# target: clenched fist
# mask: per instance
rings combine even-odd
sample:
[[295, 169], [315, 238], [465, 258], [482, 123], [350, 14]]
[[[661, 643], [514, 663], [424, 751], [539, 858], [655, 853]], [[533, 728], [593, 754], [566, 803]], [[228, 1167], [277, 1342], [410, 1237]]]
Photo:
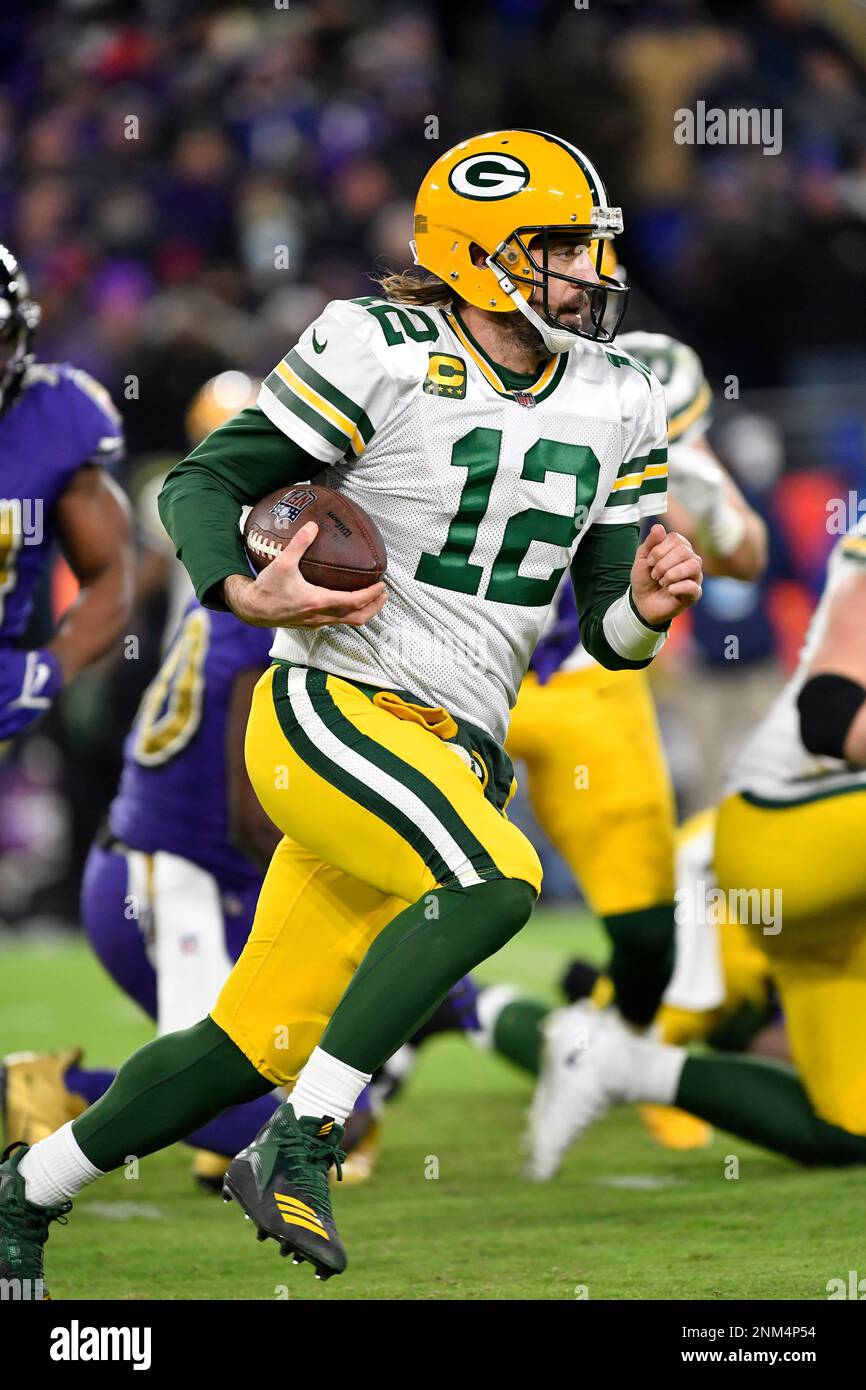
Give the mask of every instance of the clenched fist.
[[702, 563], [690, 542], [678, 532], [666, 532], [662, 524], [655, 524], [637, 551], [631, 573], [631, 586], [634, 603], [645, 623], [654, 627], [661, 626], [698, 601], [702, 593]]

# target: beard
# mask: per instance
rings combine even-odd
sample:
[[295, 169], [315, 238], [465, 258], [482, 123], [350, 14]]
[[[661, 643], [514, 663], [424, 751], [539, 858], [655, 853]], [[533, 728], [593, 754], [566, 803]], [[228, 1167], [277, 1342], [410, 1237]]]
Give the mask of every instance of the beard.
[[[512, 341], [522, 349], [539, 357], [546, 357], [551, 354], [539, 330], [519, 310], [502, 317], [506, 320], [503, 327]], [[578, 315], [575, 326], [579, 328], [582, 324], [582, 318], [588, 299], [584, 294], [582, 303], [580, 299], [571, 304], [565, 304], [560, 307], [559, 313], [574, 313]], [[541, 296], [535, 292], [528, 303], [543, 320], [544, 317], [543, 305], [535, 300]], [[559, 327], [568, 328], [569, 324], [563, 323]]]
[[519, 311], [504, 316], [503, 329], [514, 343], [527, 352], [541, 357], [549, 355], [549, 350], [546, 346], [539, 330]]

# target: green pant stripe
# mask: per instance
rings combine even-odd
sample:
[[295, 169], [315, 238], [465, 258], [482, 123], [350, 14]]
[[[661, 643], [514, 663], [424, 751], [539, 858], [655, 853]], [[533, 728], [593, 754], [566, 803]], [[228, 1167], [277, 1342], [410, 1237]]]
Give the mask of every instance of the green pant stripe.
[[439, 885], [460, 887], [455, 876], [427, 836], [400, 810], [375, 791], [338, 766], [322, 753], [299, 726], [295, 719], [288, 694], [288, 669], [280, 667], [274, 676], [272, 691], [275, 712], [284, 735], [296, 754], [314, 771], [328, 783], [386, 823], [400, 835], [423, 860]]
[[472, 833], [448, 799], [435, 784], [399, 757], [363, 733], [340, 711], [327, 688], [327, 673], [309, 670], [306, 683], [308, 693], [324, 721], [338, 738], [380, 769], [401, 783], [421, 799], [466, 855], [478, 875], [483, 878], [500, 876], [500, 871], [483, 845]]

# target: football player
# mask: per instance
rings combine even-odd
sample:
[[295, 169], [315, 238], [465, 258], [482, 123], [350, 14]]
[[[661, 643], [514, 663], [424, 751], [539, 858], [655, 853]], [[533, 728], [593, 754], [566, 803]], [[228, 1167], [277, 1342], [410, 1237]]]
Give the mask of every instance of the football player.
[[[606, 975], [594, 993], [598, 1003], [614, 1002], [625, 1021], [642, 1030], [652, 1021], [666, 1041], [726, 1040], [735, 1026], [742, 1041], [765, 1020], [771, 1002], [766, 959], [733, 923], [719, 939], [714, 927], [675, 911], [675, 823], [672, 793], [648, 680], [644, 671], [606, 670], [582, 648], [572, 586], [564, 582], [511, 715], [506, 749], [527, 764], [529, 798], [537, 819], [578, 880], [593, 912], [602, 920], [613, 947]], [[617, 345], [645, 363], [664, 386], [669, 438], [669, 512], [699, 549], [707, 572], [748, 580], [758, 578], [766, 563], [766, 528], [717, 459], [706, 438], [713, 397], [696, 352], [666, 335], [631, 332], [618, 336]], [[515, 988], [499, 986], [485, 990], [458, 1017], [452, 1009], [433, 1016], [439, 1027], [457, 1028], [534, 1074], [539, 1074], [544, 1031], [586, 1030], [596, 1018], [595, 1010], [553, 1013], [546, 1003], [524, 996]], [[706, 1144], [710, 1131], [703, 1122], [667, 1107], [643, 1106], [641, 1114], [657, 1141], [678, 1149]], [[707, 881], [709, 835], [705, 817], [683, 828], [678, 837], [676, 885], [685, 897], [701, 873]], [[556, 1086], [546, 1082], [532, 1111], [532, 1127], [543, 1135], [547, 1128], [546, 1102], [556, 1107]], [[602, 270], [622, 278], [610, 243], [604, 243]], [[403, 1051], [400, 1081], [417, 1042]], [[463, 1000], [472, 982], [464, 980], [456, 989]], [[541, 1175], [534, 1160], [529, 1174]]]
[[[0, 751], [42, 717], [66, 683], [108, 651], [120, 635], [132, 601], [134, 561], [127, 503], [105, 468], [123, 457], [123, 434], [120, 419], [106, 391], [84, 371], [67, 364], [37, 363], [34, 350], [41, 309], [30, 297], [26, 277], [9, 249], [0, 245]], [[58, 540], [79, 585], [78, 596], [45, 646], [29, 649], [22, 645], [39, 584]]]
[[[253, 686], [269, 664], [270, 632], [242, 624], [230, 614], [209, 612], [193, 599], [186, 602], [177, 621], [170, 604], [168, 621], [174, 631], [160, 669], [145, 693], [125, 747], [120, 788], [85, 866], [81, 899], [82, 922], [96, 954], [117, 984], [157, 1022], [159, 1032], [173, 1031], [197, 1022], [216, 996], [248, 936], [264, 872], [280, 836], [253, 795], [244, 766], [243, 741]], [[115, 1072], [81, 1066], [81, 1048], [57, 1054], [20, 1053], [6, 1058], [0, 1076], [0, 1097], [5, 1131], [30, 1144], [47, 1135], [105, 1094]], [[231, 1156], [255, 1135], [277, 1104], [271, 1097], [226, 1112], [188, 1141], [197, 1148], [192, 1170], [202, 1187], [220, 1183]], [[194, 397], [187, 416], [187, 429], [193, 446], [249, 400], [249, 380], [235, 372], [207, 382]]]
[[[161, 513], [205, 607], [228, 608], [252, 626], [275, 627], [274, 663], [256, 688], [247, 734], [246, 763], [259, 800], [283, 835], [267, 874], [249, 940], [209, 1016], [194, 1028], [155, 1040], [128, 1060], [103, 1098], [54, 1134], [7, 1157], [0, 1192], [0, 1226], [6, 1263], [39, 1271], [50, 1220], [68, 1211], [73, 1194], [132, 1153], [144, 1155], [205, 1123], [222, 1109], [293, 1083], [292, 1096], [229, 1168], [225, 1188], [266, 1235], [327, 1278], [347, 1265], [331, 1209], [328, 1170], [339, 1163], [342, 1125], [373, 1072], [413, 1034], [455, 982], [525, 925], [540, 886], [540, 864], [528, 840], [503, 814], [514, 787], [504, 743], [508, 713], [562, 576], [571, 568], [585, 647], [606, 666], [641, 669], [661, 647], [671, 620], [700, 598], [701, 564], [688, 540], [656, 524], [639, 543], [640, 521], [665, 509], [666, 425], [663, 390], [643, 364], [609, 348], [608, 304], [625, 305], [626, 288], [599, 271], [601, 244], [623, 225], [590, 159], [563, 140], [535, 131], [508, 130], [470, 138], [440, 157], [422, 182], [415, 209], [415, 245], [428, 303], [422, 310], [373, 296], [330, 304], [265, 381], [257, 404], [218, 430], [168, 476]], [[241, 507], [275, 489], [313, 476], [367, 509], [386, 540], [388, 580], [346, 595], [306, 584], [298, 566], [316, 528], [304, 526], [254, 581], [237, 531]]]
[[[677, 1105], [733, 1133], [806, 1164], [844, 1165], [866, 1163], [866, 1066], [863, 1059], [866, 1012], [866, 871], [860, 850], [866, 794], [866, 522], [861, 521], [832, 551], [823, 597], [813, 618], [797, 669], [731, 769], [715, 828], [714, 867], [720, 910], [736, 920], [767, 959], [780, 993], [793, 1068], [744, 1056], [690, 1056], [682, 1049], [632, 1035], [621, 1045], [608, 1027], [591, 1028], [573, 1071], [576, 1078], [590, 1058], [601, 1114], [611, 1102], [638, 1100]], [[560, 1158], [585, 1122], [584, 1093], [578, 1086], [576, 1107], [565, 1083], [561, 1085], [554, 1143]]]

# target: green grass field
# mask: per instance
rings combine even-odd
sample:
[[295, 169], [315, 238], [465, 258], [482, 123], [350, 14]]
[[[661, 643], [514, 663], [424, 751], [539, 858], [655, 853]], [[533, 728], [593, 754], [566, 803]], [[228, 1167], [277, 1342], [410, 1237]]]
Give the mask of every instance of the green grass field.
[[[407, 1090], [389, 1111], [381, 1162], [370, 1184], [338, 1192], [335, 1209], [351, 1262], [345, 1276], [320, 1285], [309, 1268], [281, 1260], [272, 1241], [260, 1246], [237, 1208], [197, 1192], [189, 1177], [190, 1152], [180, 1145], [143, 1161], [135, 1181], [117, 1172], [82, 1194], [67, 1230], [53, 1229], [45, 1266], [56, 1299], [323, 1299], [572, 1300], [586, 1287], [590, 1299], [825, 1299], [827, 1281], [862, 1267], [866, 1198], [866, 1171], [807, 1172], [721, 1133], [698, 1154], [677, 1154], [655, 1147], [633, 1111], [615, 1112], [587, 1135], [556, 1182], [536, 1189], [521, 1180], [517, 1143], [531, 1089], [529, 1079], [459, 1039], [447, 1038], [430, 1043]], [[39, 946], [25, 942], [0, 950], [0, 1051], [84, 1044], [90, 1064], [112, 1066], [152, 1035], [150, 1024], [112, 985], [82, 943]], [[523, 934], [478, 973], [486, 980], [520, 981], [528, 991], [547, 996], [563, 962], [576, 951], [598, 958], [603, 946], [597, 927], [568, 913], [540, 912]], [[740, 1157], [739, 1180], [725, 1179], [726, 1155]], [[436, 1158], [439, 1178], [427, 1177]]]

